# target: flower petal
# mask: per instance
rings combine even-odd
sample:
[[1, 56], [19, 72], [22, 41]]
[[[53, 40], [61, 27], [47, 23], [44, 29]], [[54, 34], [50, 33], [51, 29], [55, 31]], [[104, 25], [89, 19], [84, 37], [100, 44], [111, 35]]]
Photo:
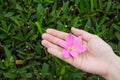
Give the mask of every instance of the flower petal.
[[76, 52], [70, 52], [71, 56], [75, 57], [74, 58], [78, 57], [78, 53]]
[[86, 45], [82, 45], [79, 47], [79, 51], [78, 49], [79, 53], [81, 53], [87, 51], [87, 46]]
[[66, 48], [67, 45], [65, 41], [61, 41], [58, 43], [61, 47]]
[[64, 57], [62, 58], [67, 58], [71, 57], [71, 56], [67, 50], [63, 50], [62, 56]]
[[72, 34], [69, 34], [66, 39], [66, 42], [69, 43], [67, 44], [71, 46], [73, 44], [74, 40], [74, 38]]
[[78, 46], [82, 45], [82, 37], [80, 36], [76, 38], [75, 39], [74, 44], [76, 44]]

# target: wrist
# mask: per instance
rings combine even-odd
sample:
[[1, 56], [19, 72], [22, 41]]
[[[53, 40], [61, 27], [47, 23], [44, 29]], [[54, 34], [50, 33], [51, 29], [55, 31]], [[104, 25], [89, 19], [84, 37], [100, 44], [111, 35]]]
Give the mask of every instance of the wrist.
[[120, 80], [120, 57], [119, 57], [115, 55], [113, 58], [111, 58], [109, 66], [107, 70], [107, 75], [103, 77], [105, 77], [105, 79], [110, 80]]

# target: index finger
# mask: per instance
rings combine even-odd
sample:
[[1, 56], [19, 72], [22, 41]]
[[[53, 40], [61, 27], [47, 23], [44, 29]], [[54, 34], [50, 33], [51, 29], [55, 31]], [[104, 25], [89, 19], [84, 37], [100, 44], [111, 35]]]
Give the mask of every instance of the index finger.
[[63, 32], [53, 29], [48, 29], [45, 31], [49, 34], [59, 38], [65, 40], [68, 35], [68, 33]]

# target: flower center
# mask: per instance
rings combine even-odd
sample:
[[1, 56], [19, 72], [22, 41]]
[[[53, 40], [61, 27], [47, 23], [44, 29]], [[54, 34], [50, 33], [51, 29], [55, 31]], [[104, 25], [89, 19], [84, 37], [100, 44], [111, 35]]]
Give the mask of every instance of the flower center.
[[69, 49], [67, 50], [72, 51], [73, 49], [73, 47], [69, 47]]

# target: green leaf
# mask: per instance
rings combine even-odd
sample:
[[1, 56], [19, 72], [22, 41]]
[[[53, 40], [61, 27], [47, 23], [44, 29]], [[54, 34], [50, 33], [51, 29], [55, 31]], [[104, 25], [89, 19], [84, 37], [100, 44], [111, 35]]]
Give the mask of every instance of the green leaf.
[[17, 76], [17, 74], [13, 73], [9, 72], [11, 73], [4, 73], [5, 78], [16, 78]]
[[4, 71], [0, 69], [0, 75], [3, 75]]
[[26, 78], [31, 78], [32, 77], [32, 73], [27, 73], [23, 76]]
[[37, 40], [35, 39], [39, 36], [37, 34], [33, 34], [35, 35], [31, 36], [31, 40]]
[[23, 9], [18, 3], [16, 6], [16, 10], [17, 9], [21, 11], [23, 11]]
[[79, 8], [79, 12], [82, 13], [85, 11], [84, 2], [85, 1], [81, 0], [80, 3]]
[[120, 32], [120, 26], [116, 25], [117, 24], [112, 24], [112, 25], [116, 30]]
[[2, 20], [1, 23], [2, 21], [2, 26], [7, 32], [7, 22]]
[[35, 22], [36, 26], [37, 26], [38, 30], [42, 36], [43, 32], [42, 31], [42, 19], [41, 17], [40, 21]]
[[31, 78], [32, 77], [32, 73], [26, 73], [28, 72], [24, 69], [22, 68], [18, 70], [18, 73], [22, 76], [20, 77], [27, 78]]
[[91, 11], [93, 11], [94, 7], [94, 0], [91, 0]]
[[38, 41], [36, 47], [35, 45], [35, 50], [37, 54], [41, 55], [42, 53], [42, 49], [41, 51], [42, 47]]
[[63, 14], [68, 14], [68, 10], [69, 2], [67, 1], [68, 2], [63, 2], [62, 11], [63, 9]]
[[5, 17], [10, 17], [15, 13], [11, 12], [7, 12], [9, 13], [5, 14]]
[[5, 68], [1, 60], [0, 61], [0, 68], [3, 69]]
[[100, 11], [103, 11], [104, 6], [103, 1], [99, 0], [98, 2], [100, 7], [99, 6]]
[[52, 11], [56, 11], [57, 7], [57, 2], [55, 2], [52, 8]]
[[10, 19], [17, 24], [20, 29], [20, 23], [16, 17], [11, 17]]
[[115, 4], [114, 8], [119, 9], [120, 9], [120, 3], [116, 3], [118, 4]]
[[78, 5], [80, 2], [80, 0], [75, 0], [75, 4]]
[[28, 69], [34, 66], [37, 66], [38, 64], [38, 67], [41, 63], [40, 62], [32, 61], [24, 67], [24, 69]]
[[84, 30], [88, 31], [89, 27], [91, 27], [91, 19], [89, 17], [85, 25]]
[[120, 32], [115, 32], [115, 34], [118, 39], [119, 41], [120, 39]]
[[37, 9], [37, 13], [38, 21], [40, 17], [45, 17], [46, 13], [45, 9], [41, 3], [39, 4], [38, 4]]
[[63, 29], [63, 25], [59, 20], [57, 23], [57, 30], [62, 30]]
[[0, 30], [6, 33], [7, 33], [7, 30], [1, 27], [0, 26]]
[[42, 79], [44, 79], [47, 74], [49, 66], [47, 65], [49, 64], [44, 63], [42, 67]]
[[105, 16], [103, 16], [99, 23], [99, 26], [103, 25], [104, 23], [107, 19], [107, 17]]
[[52, 15], [55, 19], [56, 15], [56, 14], [57, 2], [55, 2], [52, 8], [51, 16]]
[[3, 75], [6, 77], [4, 78], [9, 78], [13, 79], [17, 77], [17, 75], [16, 70], [13, 69], [8, 72], [3, 73]]
[[109, 45], [114, 49], [116, 49], [116, 45], [112, 42], [108, 42]]
[[66, 66], [62, 66], [60, 74], [63, 75], [65, 74], [65, 70]]
[[110, 9], [112, 4], [112, 1], [110, 0], [108, 0], [106, 9], [107, 13]]
[[7, 46], [4, 46], [4, 50], [5, 50], [6, 57], [10, 59], [12, 56], [10, 51]]
[[78, 26], [79, 18], [80, 17], [74, 17], [76, 18], [72, 20], [70, 26], [73, 27], [78, 27], [79, 25]]
[[20, 41], [25, 41], [25, 39], [22, 32], [20, 30], [15, 37], [14, 35], [13, 38]]
[[120, 50], [120, 42], [119, 40], [118, 47], [119, 52]]
[[97, 9], [98, 9], [98, 0], [93, 0], [94, 4], [94, 8]]

